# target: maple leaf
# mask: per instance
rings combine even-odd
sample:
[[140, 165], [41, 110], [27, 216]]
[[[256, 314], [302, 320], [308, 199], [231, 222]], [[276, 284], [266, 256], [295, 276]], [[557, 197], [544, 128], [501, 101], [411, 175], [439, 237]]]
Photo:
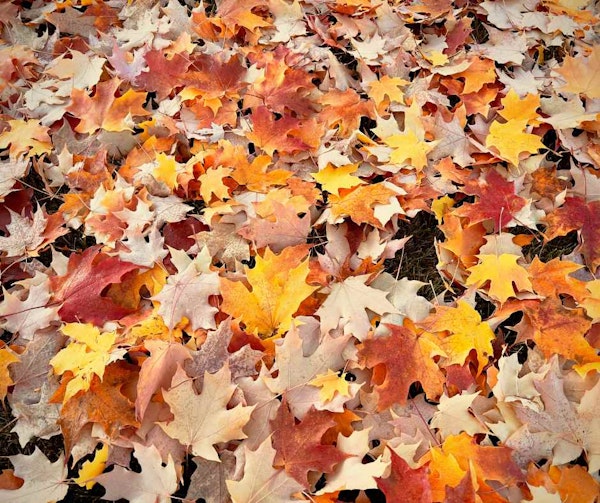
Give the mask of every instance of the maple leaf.
[[560, 92], [568, 93], [583, 94], [591, 99], [600, 98], [600, 89], [597, 83], [597, 77], [600, 72], [600, 46], [594, 44], [588, 57], [584, 57], [580, 55], [575, 57], [568, 55], [565, 58], [561, 67], [555, 70], [567, 83], [558, 89]]
[[94, 374], [102, 379], [105, 368], [112, 358], [110, 351], [116, 340], [116, 332], [101, 333], [99, 329], [90, 324], [71, 323], [62, 327], [61, 331], [72, 339], [70, 343], [49, 361], [55, 373], [61, 375], [68, 371], [72, 372], [74, 376], [67, 385], [63, 401], [64, 404], [80, 391], [88, 391]]
[[304, 487], [287, 475], [285, 471], [272, 468], [276, 452], [271, 445], [271, 438], [267, 437], [254, 452], [244, 445], [244, 451], [246, 463], [242, 479], [238, 481], [230, 480], [225, 481], [227, 488], [234, 503], [252, 503], [260, 501], [267, 503], [292, 503], [298, 500], [292, 496], [302, 491]]
[[28, 503], [36, 501], [61, 501], [66, 495], [68, 490], [67, 473], [67, 467], [62, 453], [57, 460], [53, 463], [44, 455], [40, 449], [36, 446], [32, 454], [28, 456], [20, 454], [8, 457], [14, 467], [14, 474], [25, 482], [20, 487], [12, 490], [6, 489], [0, 489], [0, 497], [5, 501], [10, 501], [16, 503]]
[[377, 204], [387, 204], [399, 194], [384, 183], [377, 183], [368, 185], [361, 185], [352, 189], [341, 189], [338, 194], [330, 194], [329, 199], [331, 213], [334, 223], [339, 223], [344, 217], [349, 216], [355, 223], [360, 224], [367, 223], [379, 228], [382, 228], [382, 222], [375, 216], [373, 206]]
[[287, 247], [278, 256], [267, 248], [263, 256], [257, 255], [255, 267], [251, 269], [246, 268], [246, 276], [251, 290], [241, 282], [221, 278], [221, 291], [223, 298], [221, 310], [243, 321], [248, 331], [268, 338], [273, 332], [280, 333], [288, 330], [294, 314], [304, 299], [313, 293], [318, 288], [307, 285], [306, 280], [309, 272], [308, 260], [302, 260], [307, 252], [304, 247]]
[[344, 349], [349, 345], [350, 335], [341, 336], [334, 338], [328, 335], [323, 336], [318, 346], [312, 351], [304, 351], [303, 342], [297, 327], [293, 327], [275, 347], [276, 365], [273, 370], [277, 370], [277, 376], [266, 378], [265, 382], [268, 388], [274, 393], [280, 394], [285, 392], [290, 406], [297, 417], [301, 417], [295, 406], [296, 395], [301, 395], [303, 386], [310, 386], [309, 382], [316, 377], [330, 369], [337, 370], [343, 367], [345, 360], [343, 356]]
[[397, 164], [402, 164], [410, 161], [410, 165], [414, 167], [418, 172], [427, 166], [427, 154], [436, 146], [437, 142], [426, 142], [421, 138], [419, 138], [413, 129], [407, 129], [404, 133], [389, 136], [384, 140], [387, 145], [394, 148], [390, 155], [390, 162]]
[[596, 351], [589, 343], [584, 336], [591, 327], [591, 322], [585, 317], [581, 308], [573, 309], [567, 309], [555, 298], [551, 297], [541, 302], [525, 307], [524, 311], [532, 326], [534, 340], [547, 359], [556, 353], [582, 364], [600, 362], [600, 357], [597, 356]]
[[247, 437], [242, 430], [255, 406], [245, 407], [240, 404], [232, 409], [225, 409], [237, 386], [231, 383], [231, 372], [226, 364], [221, 370], [214, 374], [205, 373], [203, 383], [202, 392], [198, 395], [194, 392], [193, 383], [180, 365], [175, 373], [170, 389], [163, 391], [163, 398], [170, 408], [173, 415], [173, 421], [161, 422], [157, 423], [170, 437], [179, 440], [181, 444], [189, 448], [193, 455], [202, 457], [209, 460], [218, 461], [218, 455], [213, 445], [218, 443]]
[[352, 89], [348, 89], [344, 91], [338, 90], [332, 90], [320, 97], [319, 102], [323, 107], [320, 116], [324, 120], [328, 127], [338, 126], [338, 135], [342, 137], [347, 137], [354, 131], [358, 129], [359, 124], [362, 117], [374, 118], [374, 108], [372, 102], [361, 100], [360, 96]]
[[291, 247], [305, 243], [307, 237], [311, 229], [311, 218], [309, 212], [301, 217], [297, 215], [297, 210], [290, 205], [283, 205], [277, 201], [273, 201], [275, 222], [265, 218], [255, 218], [251, 220], [247, 226], [241, 228], [238, 233], [246, 239], [253, 241], [256, 248], [260, 249], [268, 246], [273, 251], [278, 253], [287, 247]]
[[477, 480], [478, 492], [480, 496], [492, 490], [486, 481], [497, 481], [509, 487], [525, 481], [525, 477], [511, 456], [511, 449], [503, 446], [483, 446], [476, 443], [475, 439], [464, 433], [448, 437], [441, 446], [432, 448], [430, 452], [420, 460], [421, 463], [430, 459], [429, 466], [431, 473], [430, 479], [434, 501], [444, 501], [445, 487], [457, 487], [467, 472], [471, 471], [473, 477]]
[[328, 476], [326, 485], [315, 494], [320, 495], [341, 490], [357, 490], [377, 489], [377, 479], [382, 477], [390, 463], [383, 460], [381, 456], [368, 463], [362, 463], [369, 450], [369, 429], [365, 429], [361, 431], [354, 431], [350, 436], [346, 437], [340, 433], [337, 439], [337, 448], [348, 457], [339, 463], [332, 474]]
[[475, 350], [478, 361], [478, 375], [483, 370], [493, 352], [492, 343], [495, 337], [494, 333], [488, 323], [482, 322], [480, 314], [464, 300], [460, 299], [457, 303], [456, 307], [436, 306], [436, 312], [419, 324], [428, 331], [439, 332], [448, 332], [447, 336], [442, 336], [439, 344], [448, 359], [448, 364], [464, 364], [471, 350]]
[[121, 96], [115, 99], [115, 94], [121, 82], [116, 78], [98, 83], [93, 97], [89, 97], [86, 91], [82, 89], [72, 89], [72, 103], [66, 110], [81, 120], [74, 131], [91, 134], [100, 129], [107, 131], [116, 132], [133, 129], [132, 117], [150, 114], [142, 107], [146, 99], [146, 93], [140, 93], [129, 89]]
[[345, 333], [349, 333], [360, 340], [364, 339], [372, 327], [368, 310], [374, 313], [380, 314], [397, 312], [396, 308], [388, 301], [386, 292], [365, 285], [368, 275], [347, 277], [343, 282], [333, 284], [326, 299], [315, 314], [321, 318], [321, 331], [325, 334], [339, 326], [343, 327]]
[[477, 196], [478, 200], [471, 204], [465, 204], [453, 212], [454, 215], [468, 217], [471, 225], [490, 219], [494, 224], [494, 231], [498, 232], [512, 221], [516, 213], [525, 207], [526, 201], [521, 197], [515, 194], [514, 182], [508, 181], [495, 170], [490, 170], [486, 174], [484, 179], [468, 180], [463, 189], [466, 194]]
[[199, 255], [177, 274], [169, 276], [166, 284], [159, 293], [151, 299], [160, 302], [160, 306], [157, 312], [162, 316], [167, 327], [171, 330], [186, 317], [194, 330], [201, 328], [216, 328], [214, 316], [219, 310], [208, 302], [210, 296], [219, 294], [219, 278], [217, 274], [209, 269], [210, 258], [208, 254], [208, 250], [204, 249]]
[[527, 123], [527, 119], [512, 119], [503, 124], [495, 120], [490, 127], [488, 136], [486, 138], [486, 146], [495, 148], [503, 159], [515, 166], [519, 166], [520, 156], [523, 153], [532, 154], [545, 147], [540, 137], [534, 134], [523, 132]]
[[563, 205], [548, 214], [545, 221], [548, 225], [545, 235], [546, 240], [550, 240], [558, 236], [563, 236], [573, 230], [577, 230], [581, 241], [579, 248], [586, 262], [593, 271], [600, 265], [600, 227], [597, 222], [600, 211], [600, 201], [592, 201], [588, 203], [584, 199], [577, 197], [567, 197]]
[[191, 358], [190, 351], [178, 343], [171, 343], [164, 341], [152, 340], [144, 341], [144, 345], [150, 353], [150, 357], [145, 360], [141, 366], [137, 386], [136, 409], [136, 416], [142, 419], [154, 393], [161, 389], [168, 389], [175, 373], [178, 367], [183, 365], [186, 360]]
[[67, 274], [51, 278], [51, 286], [55, 299], [63, 304], [58, 311], [62, 320], [66, 322], [82, 321], [102, 325], [107, 321], [113, 319], [118, 319], [131, 312], [132, 310], [119, 305], [109, 298], [102, 296], [102, 292], [109, 284], [118, 282], [123, 275], [139, 267], [135, 264], [121, 261], [114, 257], [108, 257], [100, 253], [100, 246], [95, 246], [87, 249], [81, 254], [72, 254], [69, 259]]
[[65, 441], [65, 452], [71, 452], [71, 448], [75, 445], [80, 436], [83, 429], [88, 423], [98, 423], [103, 427], [106, 434], [111, 439], [115, 438], [122, 428], [139, 427], [140, 423], [136, 420], [133, 404], [124, 393], [126, 388], [136, 376], [138, 369], [120, 360], [107, 366], [101, 378], [94, 374], [90, 379], [89, 389], [84, 393], [77, 395], [76, 400], [69, 400], [61, 407], [61, 416], [59, 421]]
[[432, 357], [443, 353], [433, 339], [424, 334], [419, 335], [407, 327], [402, 326], [388, 325], [391, 335], [384, 337], [379, 337], [365, 340], [359, 347], [358, 357], [361, 365], [374, 369], [381, 364], [385, 369], [385, 377], [382, 382], [374, 384], [378, 397], [378, 410], [384, 410], [396, 403], [403, 405], [407, 402], [410, 385], [416, 382], [420, 382], [429, 398], [435, 400], [443, 393], [444, 376]]
[[28, 157], [49, 153], [52, 149], [52, 144], [51, 139], [48, 134], [48, 128], [43, 126], [37, 121], [33, 119], [29, 120], [14, 119], [7, 121], [11, 129], [0, 133], [0, 149], [6, 149], [10, 144], [9, 153], [11, 158], [15, 159], [24, 153]]
[[12, 364], [20, 361], [19, 357], [10, 350], [4, 347], [0, 348], [0, 399], [3, 400], [6, 396], [8, 387], [13, 385], [14, 383], [11, 378], [8, 366], [9, 367]]
[[401, 501], [405, 500], [417, 503], [429, 503], [432, 499], [431, 491], [427, 474], [427, 467], [423, 466], [413, 470], [393, 449], [389, 449], [391, 457], [391, 470], [389, 476], [384, 478], [376, 478], [377, 485], [384, 494], [387, 501]]
[[470, 274], [466, 282], [467, 285], [476, 285], [480, 288], [489, 281], [489, 288], [488, 293], [494, 299], [502, 303], [506, 302], [508, 298], [516, 296], [519, 291], [532, 291], [532, 287], [527, 270], [517, 263], [519, 256], [505, 253], [500, 255], [490, 254], [483, 254], [477, 255], [479, 262], [478, 264], [469, 268]]
[[176, 491], [178, 484], [177, 472], [173, 460], [170, 455], [165, 465], [156, 446], [152, 445], [147, 446], [137, 443], [133, 443], [135, 457], [141, 468], [140, 472], [129, 470], [121, 466], [115, 466], [112, 471], [98, 475], [96, 479], [106, 490], [104, 497], [109, 500], [116, 500], [124, 498], [131, 503], [165, 503], [170, 500], [170, 495]]
[[287, 473], [307, 489], [309, 485], [307, 479], [308, 471], [315, 471], [328, 473], [332, 471], [335, 465], [342, 461], [345, 457], [335, 446], [322, 444], [322, 438], [326, 431], [336, 425], [330, 412], [311, 409], [297, 425], [293, 414], [290, 411], [285, 398], [275, 418], [271, 423], [273, 431], [272, 442], [277, 453], [274, 462], [274, 466], [283, 466]]
[[328, 368], [327, 373], [318, 375], [310, 381], [310, 385], [321, 388], [320, 393], [320, 397], [323, 402], [331, 401], [337, 393], [337, 394], [350, 397], [349, 382], [345, 379], [346, 373], [339, 374]]
[[79, 486], [84, 487], [89, 490], [96, 484], [95, 478], [103, 472], [105, 468], [108, 459], [109, 449], [107, 444], [104, 444], [100, 449], [95, 452], [94, 458], [83, 463], [78, 473], [77, 477], [73, 479]]

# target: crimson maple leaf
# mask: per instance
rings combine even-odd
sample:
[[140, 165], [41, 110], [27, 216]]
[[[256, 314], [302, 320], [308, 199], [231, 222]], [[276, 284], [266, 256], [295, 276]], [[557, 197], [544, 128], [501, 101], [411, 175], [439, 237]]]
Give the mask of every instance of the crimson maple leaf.
[[121, 306], [108, 297], [102, 295], [103, 290], [112, 283], [118, 283], [123, 275], [139, 267], [135, 264], [122, 261], [115, 257], [109, 257], [100, 252], [100, 246], [89, 247], [83, 254], [72, 254], [69, 259], [67, 275], [51, 278], [51, 285], [55, 300], [63, 304], [58, 312], [63, 322], [90, 322], [99, 326], [103, 325], [106, 321], [119, 319], [132, 312], [132, 309]]

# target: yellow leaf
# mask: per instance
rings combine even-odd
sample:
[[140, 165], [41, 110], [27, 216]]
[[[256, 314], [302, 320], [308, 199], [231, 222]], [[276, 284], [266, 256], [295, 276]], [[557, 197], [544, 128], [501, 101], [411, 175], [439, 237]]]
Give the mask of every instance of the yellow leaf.
[[153, 171], [153, 176], [159, 181], [163, 181], [169, 188], [174, 189], [178, 186], [177, 178], [179, 174], [184, 172], [185, 167], [176, 162], [175, 158], [162, 153], [157, 153], [156, 158], [158, 165]]
[[10, 350], [6, 348], [2, 348], [0, 351], [0, 400], [3, 400], [6, 396], [8, 387], [14, 384], [10, 376], [8, 368], [10, 364], [20, 361], [19, 360], [18, 356]]
[[516, 262], [520, 256], [511, 254], [502, 254], [498, 256], [494, 254], [483, 254], [477, 256], [480, 260], [478, 264], [468, 269], [471, 273], [466, 282], [467, 286], [476, 285], [480, 288], [489, 281], [489, 293], [490, 297], [503, 303], [510, 297], [516, 296], [518, 291], [533, 291], [532, 285], [527, 270]]
[[600, 321], [600, 279], [596, 279], [586, 283], [586, 288], [591, 295], [584, 297], [583, 301], [580, 304], [585, 310], [588, 317], [592, 319], [594, 323]]
[[267, 247], [263, 257], [256, 256], [256, 265], [253, 269], [246, 268], [246, 277], [250, 287], [239, 281], [221, 279], [221, 292], [224, 298], [220, 309], [245, 323], [247, 331], [265, 337], [272, 336], [274, 331], [280, 334], [288, 330], [294, 314], [305, 299], [315, 291], [316, 287], [309, 286], [306, 281], [309, 271], [308, 260], [302, 260], [306, 255], [305, 247], [287, 247], [277, 256]]
[[334, 397], [336, 392], [343, 396], [350, 396], [349, 388], [349, 384], [345, 377], [345, 373], [338, 375], [338, 373], [328, 369], [327, 373], [318, 375], [309, 382], [310, 385], [321, 388], [319, 395], [322, 402], [330, 402]]
[[401, 164], [410, 161], [410, 164], [418, 170], [423, 169], [427, 164], [427, 153], [434, 148], [437, 142], [426, 142], [420, 140], [412, 129], [407, 129], [405, 132], [387, 137], [384, 141], [389, 146], [395, 148], [390, 157], [390, 161], [395, 164]]
[[111, 358], [110, 351], [116, 339], [116, 332], [101, 333], [99, 329], [91, 324], [70, 323], [62, 327], [61, 331], [73, 340], [49, 361], [56, 374], [61, 375], [67, 371], [71, 371], [75, 377], [67, 383], [63, 404], [80, 391], [88, 391], [94, 374], [102, 380], [105, 368]]
[[423, 326], [429, 331], [438, 332], [449, 332], [448, 336], [441, 338], [440, 346], [447, 355], [449, 365], [455, 364], [463, 365], [471, 350], [475, 349], [479, 363], [478, 374], [482, 371], [484, 366], [488, 363], [488, 357], [493, 354], [492, 341], [495, 337], [494, 333], [488, 324], [482, 321], [479, 313], [464, 300], [458, 300], [456, 308], [442, 306], [436, 307], [436, 312], [423, 322]]
[[494, 147], [498, 152], [500, 157], [516, 166], [519, 164], [519, 157], [521, 153], [537, 153], [539, 149], [545, 148], [539, 136], [524, 132], [526, 124], [526, 120], [510, 120], [505, 123], [494, 121], [490, 127], [489, 133], [486, 139], [486, 148]]
[[352, 188], [365, 183], [364, 181], [357, 177], [350, 174], [357, 170], [358, 166], [357, 164], [350, 164], [338, 167], [328, 164], [325, 168], [316, 173], [312, 174], [312, 176], [317, 182], [321, 184], [323, 190], [333, 194], [338, 194], [340, 188], [347, 189]]
[[203, 174], [198, 179], [201, 185], [200, 189], [200, 193], [207, 206], [210, 202], [213, 194], [217, 199], [222, 200], [226, 199], [230, 197], [229, 188], [223, 181], [224, 178], [229, 176], [233, 172], [233, 168], [220, 166], [213, 169], [209, 169]]
[[94, 459], [87, 461], [83, 463], [77, 477], [72, 480], [80, 486], [90, 490], [96, 483], [94, 479], [104, 471], [108, 457], [109, 450], [107, 444], [104, 444], [102, 448], [95, 452]]
[[533, 125], [539, 124], [537, 110], [540, 105], [540, 97], [536, 94], [528, 94], [522, 100], [513, 88], [512, 88], [501, 101], [503, 109], [498, 112], [506, 121], [525, 121], [526, 124]]
[[431, 208], [435, 215], [438, 223], [442, 223], [444, 215], [449, 209], [453, 207], [454, 203], [454, 199], [447, 195], [445, 195], [432, 201]]
[[7, 121], [11, 129], [0, 134], [0, 149], [5, 149], [10, 145], [9, 153], [11, 158], [16, 158], [23, 154], [27, 154], [28, 157], [49, 153], [52, 149], [52, 145], [51, 140], [48, 134], [48, 128], [43, 126], [36, 120], [9, 120]]
[[392, 102], [402, 103], [403, 101], [404, 94], [401, 88], [409, 84], [410, 82], [398, 77], [389, 77], [388, 75], [384, 75], [380, 80], [371, 82], [368, 92], [369, 97], [373, 100], [378, 108], [383, 104], [385, 104], [387, 96], [387, 103]]

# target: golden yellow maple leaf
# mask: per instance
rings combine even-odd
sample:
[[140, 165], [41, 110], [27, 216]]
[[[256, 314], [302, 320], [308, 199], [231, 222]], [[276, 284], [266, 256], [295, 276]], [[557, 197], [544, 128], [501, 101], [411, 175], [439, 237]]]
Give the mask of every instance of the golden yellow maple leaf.
[[26, 120], [17, 119], [7, 121], [11, 129], [5, 131], [0, 134], [0, 149], [6, 149], [10, 144], [9, 153], [11, 158], [16, 158], [23, 154], [27, 154], [28, 157], [51, 152], [52, 148], [51, 138], [48, 134], [48, 128], [43, 126], [36, 119]]
[[305, 283], [309, 270], [305, 247], [286, 247], [278, 256], [267, 247], [262, 258], [257, 254], [255, 267], [251, 269], [246, 267], [246, 277], [249, 287], [242, 282], [221, 278], [221, 292], [224, 299], [220, 309], [245, 323], [247, 331], [265, 337], [270, 337], [274, 333], [281, 334], [289, 329], [294, 314], [304, 300], [317, 289]]
[[417, 135], [413, 129], [408, 129], [400, 134], [396, 134], [388, 137], [384, 140], [387, 145], [396, 149], [390, 154], [390, 162], [397, 164], [401, 164], [410, 161], [410, 164], [418, 170], [423, 169], [427, 164], [427, 153], [433, 149], [438, 142], [437, 141], [429, 142], [419, 139]]
[[19, 361], [18, 357], [15, 353], [5, 347], [0, 350], [0, 400], [3, 400], [6, 396], [8, 387], [14, 384], [10, 376], [8, 366], [11, 364]]
[[442, 336], [439, 345], [447, 356], [449, 366], [453, 364], [463, 365], [471, 350], [475, 348], [479, 365], [478, 370], [479, 375], [488, 361], [488, 357], [493, 354], [492, 341], [495, 337], [494, 333], [489, 325], [482, 321], [480, 314], [464, 300], [459, 300], [456, 307], [437, 306], [435, 313], [429, 316], [421, 325], [427, 330], [433, 332], [448, 332], [447, 336]]
[[170, 156], [163, 153], [158, 153], [156, 156], [156, 160], [158, 164], [152, 173], [156, 180], [164, 182], [169, 188], [173, 189], [177, 187], [178, 183], [177, 179], [179, 174], [183, 173], [185, 170], [185, 166], [178, 163], [173, 156]]
[[112, 332], [101, 333], [99, 329], [92, 324], [68, 323], [60, 330], [71, 339], [70, 343], [50, 360], [55, 374], [61, 375], [70, 370], [74, 376], [67, 384], [63, 402], [65, 403], [80, 391], [88, 391], [94, 374], [102, 380], [106, 366], [111, 360], [110, 351], [116, 339], [116, 333]]
[[319, 374], [308, 383], [311, 385], [320, 388], [319, 396], [322, 402], [328, 402], [332, 400], [337, 392], [339, 394], [343, 396], [350, 396], [349, 387], [349, 383], [345, 378], [345, 372], [341, 375], [329, 369], [325, 374]]
[[538, 118], [539, 116], [536, 111], [540, 105], [540, 98], [538, 94], [527, 94], [522, 100], [513, 88], [506, 95], [501, 101], [503, 109], [498, 112], [505, 120], [509, 121], [513, 120], [518, 121], [524, 121], [530, 125], [535, 125], [539, 124]]
[[318, 172], [311, 175], [317, 182], [321, 184], [323, 190], [333, 194], [338, 194], [340, 189], [349, 189], [365, 183], [365, 182], [352, 174], [358, 169], [358, 164], [349, 164], [335, 168], [330, 162], [326, 167]]
[[519, 154], [526, 153], [530, 154], [537, 153], [539, 149], [545, 148], [539, 136], [524, 131], [527, 122], [526, 118], [518, 120], [514, 119], [503, 123], [494, 121], [490, 127], [489, 133], [486, 139], [486, 147], [490, 148], [494, 147], [501, 158], [516, 166], [519, 164]]
[[467, 286], [475, 285], [479, 288], [489, 281], [490, 284], [488, 294], [494, 299], [504, 303], [510, 297], [514, 297], [520, 291], [533, 291], [532, 285], [527, 270], [516, 262], [520, 256], [511, 254], [503, 254], [499, 255], [491, 254], [482, 254], [476, 256], [480, 259], [478, 264], [469, 268], [470, 274], [466, 282]]
[[379, 80], [371, 82], [369, 85], [368, 96], [372, 99], [379, 110], [382, 104], [384, 106], [392, 102], [402, 103], [403, 101], [404, 94], [401, 88], [409, 84], [410, 82], [399, 77], [391, 77], [387, 75], [383, 75]]
[[72, 480], [80, 486], [90, 490], [96, 483], [94, 479], [104, 471], [108, 457], [109, 449], [107, 444], [104, 444], [101, 449], [95, 452], [94, 458], [83, 463], [79, 471], [78, 476]]

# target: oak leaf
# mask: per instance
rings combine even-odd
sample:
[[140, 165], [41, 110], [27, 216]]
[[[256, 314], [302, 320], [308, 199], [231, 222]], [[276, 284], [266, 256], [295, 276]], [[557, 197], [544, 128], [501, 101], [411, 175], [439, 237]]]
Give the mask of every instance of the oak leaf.
[[223, 298], [221, 310], [244, 322], [248, 331], [267, 338], [274, 333], [282, 333], [289, 329], [294, 314], [298, 309], [303, 300], [317, 289], [305, 283], [309, 272], [308, 260], [304, 259], [306, 252], [304, 247], [287, 247], [278, 256], [267, 248], [263, 256], [257, 255], [255, 268], [246, 268], [246, 275], [250, 289], [241, 282], [221, 278], [221, 291]]
[[189, 448], [192, 454], [213, 461], [218, 461], [218, 453], [212, 445], [246, 437], [242, 429], [249, 419], [251, 413], [255, 406], [245, 407], [240, 404], [232, 409], [226, 407], [237, 386], [231, 383], [231, 372], [226, 364], [221, 370], [214, 374], [205, 373], [202, 390], [198, 396], [195, 392], [192, 381], [179, 365], [175, 373], [170, 389], [163, 391], [164, 400], [169, 406], [173, 415], [173, 420], [157, 423], [170, 437], [178, 440], [183, 445]]

